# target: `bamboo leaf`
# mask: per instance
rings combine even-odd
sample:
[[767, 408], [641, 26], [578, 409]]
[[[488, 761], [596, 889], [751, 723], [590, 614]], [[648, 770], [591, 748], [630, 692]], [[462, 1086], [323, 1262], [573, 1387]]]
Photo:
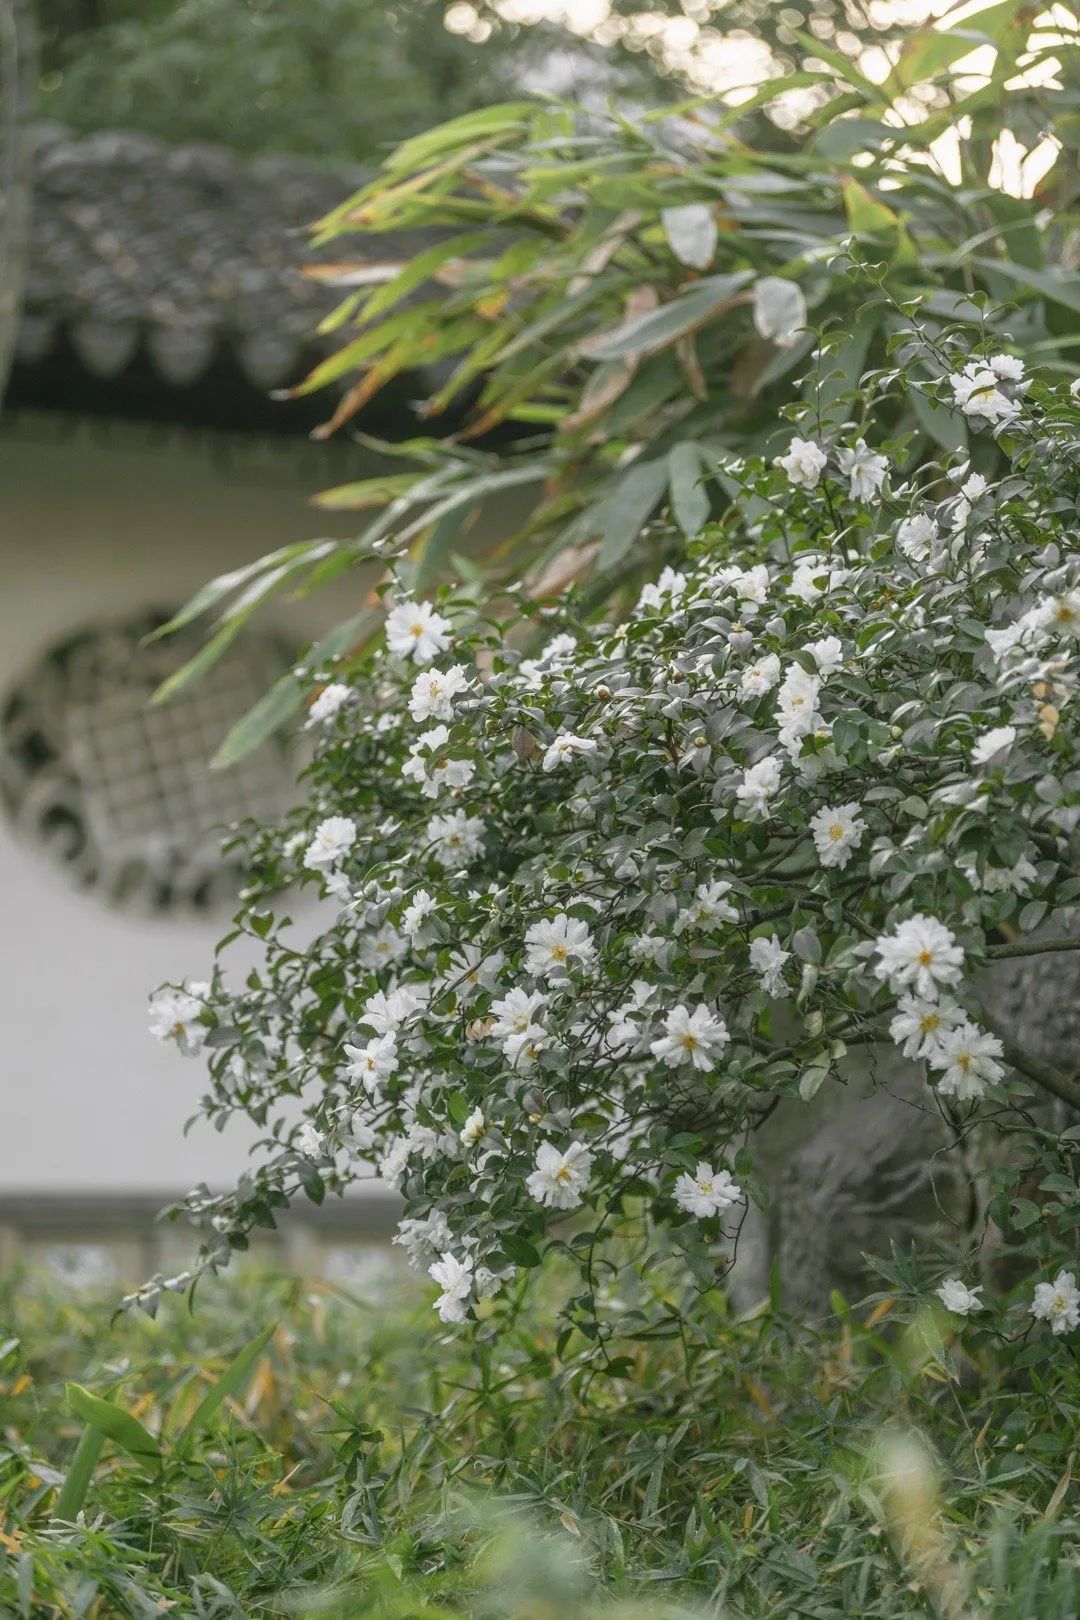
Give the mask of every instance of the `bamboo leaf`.
[[207, 1427], [225, 1400], [237, 1395], [246, 1383], [256, 1362], [273, 1335], [277, 1324], [271, 1323], [246, 1344], [206, 1393], [176, 1441], [175, 1449], [178, 1455], [184, 1456], [197, 1434]]
[[66, 1390], [68, 1404], [73, 1413], [105, 1437], [112, 1440], [131, 1455], [141, 1458], [160, 1458], [162, 1454], [159, 1443], [136, 1418], [111, 1402], [95, 1395], [77, 1383], [67, 1383]]
[[579, 345], [580, 352], [593, 359], [608, 361], [638, 357], [672, 345], [683, 334], [697, 329], [724, 309], [745, 298], [743, 291], [753, 278], [751, 271], [746, 270], [711, 277], [698, 282], [670, 302], [625, 323], [613, 331], [588, 340]]
[[73, 1522], [83, 1507], [104, 1442], [105, 1435], [102, 1430], [88, 1424], [82, 1433], [58, 1496], [52, 1517], [67, 1522]]

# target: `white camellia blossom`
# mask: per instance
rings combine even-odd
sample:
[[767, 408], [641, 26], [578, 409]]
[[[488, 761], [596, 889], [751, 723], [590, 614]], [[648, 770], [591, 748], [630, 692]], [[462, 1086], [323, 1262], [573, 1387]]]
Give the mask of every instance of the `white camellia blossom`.
[[779, 791], [782, 777], [782, 765], [775, 756], [770, 755], [745, 770], [741, 781], [735, 790], [735, 795], [749, 815], [764, 818], [770, 814], [770, 802]]
[[376, 1035], [394, 1034], [404, 1024], [423, 1006], [423, 999], [411, 986], [403, 985], [388, 992], [376, 991], [367, 1001], [357, 1019], [357, 1023], [373, 1030]]
[[542, 1048], [547, 1033], [535, 1016], [547, 1006], [548, 997], [540, 992], [529, 993], [515, 986], [505, 997], [493, 1001], [490, 1009], [493, 1021], [490, 1033], [502, 1042], [504, 1054], [515, 1067], [528, 1067]]
[[466, 1148], [474, 1146], [484, 1135], [486, 1130], [485, 1117], [481, 1109], [477, 1106], [466, 1119], [459, 1135], [459, 1139]]
[[331, 720], [352, 697], [351, 687], [341, 683], [330, 683], [323, 687], [310, 706], [305, 726], [308, 729]]
[[316, 827], [314, 837], [304, 853], [304, 866], [313, 870], [324, 871], [340, 863], [350, 851], [356, 841], [357, 833], [356, 823], [353, 819], [341, 816], [332, 816], [324, 820]]
[[469, 786], [475, 773], [475, 761], [449, 757], [443, 750], [450, 737], [449, 729], [443, 724], [421, 734], [417, 742], [410, 747], [409, 756], [402, 766], [402, 776], [416, 782], [426, 797], [436, 798], [442, 789], [460, 790]]
[[826, 678], [840, 669], [843, 664], [843, 649], [841, 641], [834, 635], [807, 644], [805, 651], [811, 655], [822, 678]]
[[898, 925], [892, 935], [879, 936], [874, 946], [881, 959], [874, 970], [879, 978], [888, 980], [895, 991], [911, 986], [923, 1000], [937, 999], [940, 986], [953, 986], [961, 980], [964, 954], [951, 930], [935, 918], [918, 913]]
[[912, 562], [925, 563], [932, 557], [939, 541], [939, 530], [936, 521], [928, 513], [920, 512], [900, 521], [896, 531], [896, 543], [901, 552]]
[[314, 1158], [322, 1156], [324, 1149], [324, 1141], [322, 1133], [310, 1122], [305, 1122], [297, 1130], [294, 1137], [293, 1144], [296, 1151], [305, 1157]]
[[972, 1312], [985, 1308], [980, 1297], [981, 1287], [970, 1288], [957, 1278], [948, 1278], [943, 1281], [936, 1291], [946, 1309], [956, 1316], [967, 1316]]
[[981, 735], [976, 741], [971, 750], [971, 760], [973, 765], [977, 767], [989, 764], [1013, 746], [1017, 736], [1016, 728], [1010, 725], [992, 729]]
[[387, 642], [392, 652], [401, 658], [411, 658], [417, 665], [426, 665], [449, 648], [451, 623], [437, 612], [429, 602], [407, 602], [397, 604], [388, 615], [386, 623]]
[[995, 1036], [981, 1031], [971, 1023], [967, 1021], [952, 1028], [943, 1030], [932, 1043], [926, 1057], [931, 1067], [943, 1071], [936, 1090], [941, 1094], [955, 1096], [958, 1101], [967, 1102], [983, 1095], [986, 1084], [1000, 1081], [1004, 1076], [1004, 1068], [998, 1060], [1003, 1056], [1002, 1042]]
[[878, 493], [887, 475], [889, 466], [887, 458], [870, 450], [864, 439], [859, 438], [852, 448], [842, 448], [837, 451], [837, 462], [840, 472], [849, 479], [849, 488], [852, 499], [868, 502]]
[[710, 1218], [731, 1207], [742, 1199], [742, 1191], [725, 1168], [715, 1172], [706, 1161], [699, 1161], [693, 1176], [687, 1173], [680, 1175], [675, 1184], [674, 1197], [676, 1204], [688, 1213], [701, 1218]]
[[201, 1019], [211, 987], [206, 982], [193, 982], [179, 989], [166, 987], [154, 993], [149, 1002], [149, 1025], [151, 1034], [161, 1042], [173, 1041], [184, 1055], [193, 1056], [203, 1049], [208, 1031]]
[[946, 1000], [926, 1000], [914, 995], [907, 994], [899, 996], [896, 1014], [890, 1022], [889, 1031], [892, 1041], [901, 1048], [904, 1056], [913, 1059], [925, 1058], [944, 1033], [965, 1023], [967, 1019], [962, 1008]]
[[776, 465], [784, 471], [792, 485], [809, 490], [816, 488], [827, 462], [827, 455], [818, 443], [795, 436], [792, 440], [787, 452], [783, 456], [776, 458]]
[[441, 866], [451, 869], [466, 866], [484, 851], [484, 823], [477, 817], [470, 817], [461, 809], [446, 814], [432, 816], [427, 825], [427, 836], [435, 858]]
[[345, 1043], [344, 1050], [349, 1060], [345, 1073], [351, 1083], [360, 1084], [369, 1095], [374, 1095], [383, 1081], [394, 1074], [398, 1066], [399, 1057], [396, 1042], [392, 1033], [376, 1037], [361, 1047]]
[[756, 329], [760, 336], [775, 343], [779, 348], [790, 348], [796, 343], [807, 322], [807, 307], [804, 294], [797, 283], [782, 277], [769, 276], [758, 278], [753, 287], [753, 316]]
[[596, 742], [567, 733], [562, 733], [554, 739], [545, 751], [542, 762], [542, 769], [549, 773], [562, 765], [570, 762], [577, 755], [594, 755], [596, 751]]
[[1060, 1335], [1075, 1330], [1080, 1324], [1080, 1291], [1077, 1287], [1074, 1272], [1063, 1269], [1052, 1283], [1044, 1282], [1036, 1285], [1030, 1310], [1032, 1316], [1039, 1320], [1048, 1320], [1053, 1335]]
[[469, 680], [462, 666], [456, 663], [444, 671], [423, 671], [417, 675], [412, 687], [409, 703], [410, 714], [415, 722], [422, 722], [429, 719], [447, 721], [453, 717], [455, 698], [468, 689]]
[[1017, 400], [1008, 396], [998, 385], [1001, 381], [1009, 381], [989, 366], [976, 361], [965, 366], [961, 372], [951, 376], [950, 382], [956, 403], [967, 418], [977, 423], [981, 421], [993, 426], [1009, 423], [1019, 416], [1021, 408]]
[[437, 900], [425, 889], [418, 889], [402, 914], [402, 931], [409, 938], [415, 940], [425, 921], [437, 908]]
[[859, 816], [860, 805], [854, 801], [837, 807], [825, 807], [812, 818], [810, 827], [822, 867], [845, 868], [859, 845], [868, 826]]
[[443, 1322], [449, 1324], [458, 1324], [465, 1321], [474, 1283], [474, 1262], [468, 1254], [459, 1260], [449, 1251], [444, 1253], [427, 1268], [429, 1274], [442, 1291], [434, 1306]]
[[755, 700], [764, 695], [776, 685], [780, 676], [781, 662], [777, 654], [769, 654], [744, 670], [741, 679], [738, 694], [741, 701]]
[[525, 963], [526, 971], [535, 976], [557, 979], [565, 977], [572, 966], [587, 967], [595, 960], [596, 951], [587, 927], [582, 921], [561, 913], [552, 919], [540, 921], [530, 926], [525, 935], [526, 954]]
[[537, 1203], [561, 1210], [569, 1210], [579, 1206], [589, 1181], [593, 1163], [593, 1154], [580, 1142], [574, 1142], [562, 1153], [553, 1143], [543, 1142], [537, 1151], [534, 1170], [526, 1179], [526, 1189]]
[[793, 955], [781, 946], [778, 937], [775, 933], [770, 937], [757, 936], [749, 943], [749, 964], [759, 976], [761, 986], [768, 995], [779, 998], [785, 991], [783, 969]]
[[725, 898], [733, 889], [729, 880], [717, 880], [712, 883], [699, 885], [691, 902], [681, 910], [674, 924], [675, 931], [678, 935], [689, 929], [702, 930], [714, 930], [724, 923], [737, 922], [739, 915], [735, 907]]
[[699, 1005], [692, 1011], [685, 1005], [679, 1004], [669, 1012], [664, 1021], [665, 1035], [653, 1041], [650, 1046], [652, 1053], [669, 1067], [676, 1067], [688, 1062], [698, 1069], [711, 1070], [731, 1038], [723, 1019], [711, 1013], [705, 1005]]

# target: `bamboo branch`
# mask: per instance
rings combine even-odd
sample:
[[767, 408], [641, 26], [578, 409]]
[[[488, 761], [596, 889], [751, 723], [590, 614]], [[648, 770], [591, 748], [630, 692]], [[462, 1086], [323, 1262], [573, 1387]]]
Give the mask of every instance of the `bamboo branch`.
[[1031, 956], [1046, 953], [1076, 951], [1080, 950], [1080, 938], [1070, 938], [1034, 941], [1021, 940], [987, 948], [987, 956], [993, 960]]

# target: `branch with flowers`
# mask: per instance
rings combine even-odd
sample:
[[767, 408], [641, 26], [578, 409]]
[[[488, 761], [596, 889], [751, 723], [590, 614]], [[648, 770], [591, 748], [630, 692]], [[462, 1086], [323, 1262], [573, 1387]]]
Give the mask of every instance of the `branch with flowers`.
[[[416, 601], [404, 558], [390, 564], [385, 637], [360, 671], [319, 670], [307, 721], [317, 745], [302, 808], [247, 840], [251, 873], [236, 928], [263, 941], [262, 965], [231, 986], [225, 951], [209, 985], [164, 989], [152, 1003], [155, 1033], [208, 1060], [207, 1118], [245, 1114], [266, 1131], [260, 1163], [231, 1195], [197, 1194], [190, 1211], [208, 1232], [199, 1266], [216, 1268], [300, 1191], [318, 1200], [374, 1173], [401, 1193], [398, 1241], [438, 1286], [438, 1316], [450, 1325], [511, 1310], [512, 1284], [554, 1248], [579, 1259], [591, 1304], [595, 1251], [625, 1233], [682, 1264], [693, 1287], [711, 1287], [729, 1263], [748, 1200], [761, 1197], [754, 1132], [782, 1098], [809, 1100], [850, 1052], [896, 1049], [925, 1075], [925, 1102], [967, 1133], [986, 1117], [1031, 1145], [1035, 1086], [1080, 1107], [1078, 1084], [1023, 1052], [980, 1003], [979, 974], [995, 959], [1077, 949], [1080, 900], [1072, 843], [1080, 811], [1080, 747], [1072, 702], [1080, 661], [1080, 559], [1070, 522], [1080, 488], [1080, 409], [1068, 388], [1029, 376], [1010, 354], [972, 354], [970, 327], [926, 334], [912, 321], [898, 366], [865, 376], [858, 396], [797, 410], [782, 454], [718, 467], [734, 501], [616, 624], [581, 622], [573, 594], [555, 610], [516, 596], [516, 623], [491, 615], [475, 586]], [[872, 442], [878, 405], [917, 389], [971, 432], [972, 452], [929, 460], [926, 443]], [[1024, 1229], [1032, 1265], [1065, 1268], [1077, 1240], [1060, 1187]], [[298, 883], [322, 897], [326, 925], [310, 946], [294, 947], [279, 896]], [[828, 375], [829, 338], [814, 355], [817, 379]], [[191, 1277], [152, 1282], [141, 1303]], [[967, 1284], [942, 1282], [953, 1310]], [[542, 646], [529, 657], [519, 647], [530, 629]]]

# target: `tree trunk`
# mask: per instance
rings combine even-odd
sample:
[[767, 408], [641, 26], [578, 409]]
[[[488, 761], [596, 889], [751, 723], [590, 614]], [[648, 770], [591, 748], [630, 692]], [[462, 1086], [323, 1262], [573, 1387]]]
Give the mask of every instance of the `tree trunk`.
[[0, 0], [0, 118], [2, 122], [0, 169], [0, 387], [0, 400], [2, 404], [15, 354], [29, 255], [32, 192], [31, 123], [36, 101], [38, 42], [32, 0]]

